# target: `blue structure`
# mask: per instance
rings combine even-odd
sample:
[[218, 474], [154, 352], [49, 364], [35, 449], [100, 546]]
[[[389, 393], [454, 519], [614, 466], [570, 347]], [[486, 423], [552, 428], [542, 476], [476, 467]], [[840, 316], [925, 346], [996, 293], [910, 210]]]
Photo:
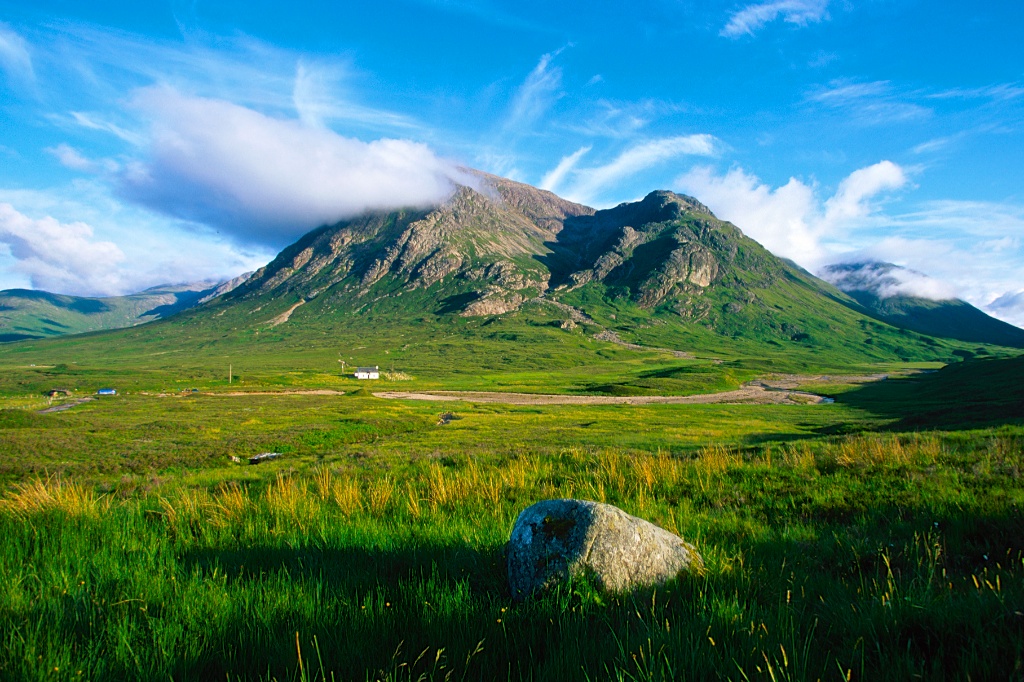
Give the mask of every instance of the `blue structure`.
[[102, 388], [97, 391], [96, 395], [106, 396], [110, 396], [117, 395], [117, 391], [112, 388]]

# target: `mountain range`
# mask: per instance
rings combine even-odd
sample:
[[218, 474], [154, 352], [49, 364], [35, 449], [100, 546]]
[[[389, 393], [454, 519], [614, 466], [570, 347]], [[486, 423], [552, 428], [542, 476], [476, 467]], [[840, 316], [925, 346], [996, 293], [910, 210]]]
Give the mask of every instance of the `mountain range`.
[[245, 280], [250, 273], [229, 280], [220, 282], [206, 281], [153, 287], [134, 294], [109, 297], [84, 297], [56, 294], [37, 290], [15, 289], [0, 291], [0, 342], [6, 342], [128, 327], [164, 318], [206, 302], [231, 290]]

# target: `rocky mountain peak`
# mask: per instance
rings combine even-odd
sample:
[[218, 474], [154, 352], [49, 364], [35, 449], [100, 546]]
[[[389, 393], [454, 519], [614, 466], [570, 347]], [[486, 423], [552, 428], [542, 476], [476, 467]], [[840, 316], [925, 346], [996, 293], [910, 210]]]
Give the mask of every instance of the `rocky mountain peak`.
[[523, 299], [547, 289], [549, 274], [539, 259], [548, 253], [567, 219], [594, 214], [592, 209], [560, 198], [552, 193], [474, 170], [468, 174], [477, 181], [456, 187], [446, 201], [436, 207], [371, 213], [317, 229], [289, 247], [238, 290], [237, 297], [296, 295], [307, 301], [330, 290], [350, 298], [374, 298], [386, 291], [427, 289], [449, 279], [456, 289], [472, 289], [477, 297], [475, 306], [465, 310], [484, 310], [489, 315], [519, 305]]

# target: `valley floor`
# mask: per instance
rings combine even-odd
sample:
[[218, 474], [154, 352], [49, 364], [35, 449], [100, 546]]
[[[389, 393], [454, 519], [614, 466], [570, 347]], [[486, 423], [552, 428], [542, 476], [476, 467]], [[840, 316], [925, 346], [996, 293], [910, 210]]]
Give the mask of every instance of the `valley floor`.
[[[493, 393], [416, 385], [410, 390], [433, 400], [380, 399], [362, 383], [221, 386], [161, 392], [134, 390], [41, 415], [48, 399], [8, 390], [0, 399], [0, 678], [7, 680], [449, 680], [453, 679], [782, 680], [1022, 679], [1024, 630], [1024, 358], [970, 362], [929, 373], [865, 372], [860, 374], [764, 375], [746, 389], [761, 395], [826, 395], [834, 404], [699, 404], [682, 395], [660, 404], [648, 396], [599, 395], [600, 402], [538, 403], [586, 396], [531, 396], [529, 403], [495, 402]], [[540, 498], [573, 497], [606, 501], [679, 534], [699, 548], [708, 570], [657, 589], [622, 595], [600, 594], [585, 580], [523, 604], [511, 600], [502, 550], [517, 513]], [[257, 466], [234, 462], [266, 451], [281, 455]]]

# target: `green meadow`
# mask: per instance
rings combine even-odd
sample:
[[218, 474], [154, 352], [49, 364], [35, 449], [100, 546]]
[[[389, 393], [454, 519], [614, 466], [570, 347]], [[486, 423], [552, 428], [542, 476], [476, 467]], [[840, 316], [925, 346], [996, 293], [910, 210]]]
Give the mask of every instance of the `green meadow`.
[[[829, 354], [763, 352], [756, 363], [725, 347], [688, 358], [603, 343], [544, 324], [504, 323], [475, 327], [460, 321], [461, 329], [426, 333], [414, 343], [383, 330], [389, 345], [348, 335], [309, 341], [287, 333], [256, 343], [212, 338], [185, 352], [169, 326], [0, 346], [0, 678], [7, 680], [604, 680], [786, 680], [1023, 679], [1024, 675], [1024, 359], [995, 348], [949, 347], [963, 362], [850, 361]], [[502, 550], [519, 510], [552, 496], [607, 501], [683, 536], [702, 552], [707, 570], [654, 589], [619, 595], [599, 593], [584, 580], [522, 604], [510, 599]], [[819, 373], [809, 389], [836, 399], [824, 405], [515, 405], [383, 400], [371, 391], [449, 389], [628, 395], [703, 393], [728, 389], [773, 372]], [[395, 356], [393, 379], [361, 383], [341, 375], [340, 363], [389, 365]], [[121, 393], [48, 414], [38, 412], [110, 385]], [[832, 375], [890, 373], [888, 381], [854, 382]], [[260, 452], [280, 452], [281, 458], [251, 467], [245, 459]], [[58, 386], [74, 393], [52, 401], [43, 393]], [[344, 394], [295, 394], [315, 388]]]

